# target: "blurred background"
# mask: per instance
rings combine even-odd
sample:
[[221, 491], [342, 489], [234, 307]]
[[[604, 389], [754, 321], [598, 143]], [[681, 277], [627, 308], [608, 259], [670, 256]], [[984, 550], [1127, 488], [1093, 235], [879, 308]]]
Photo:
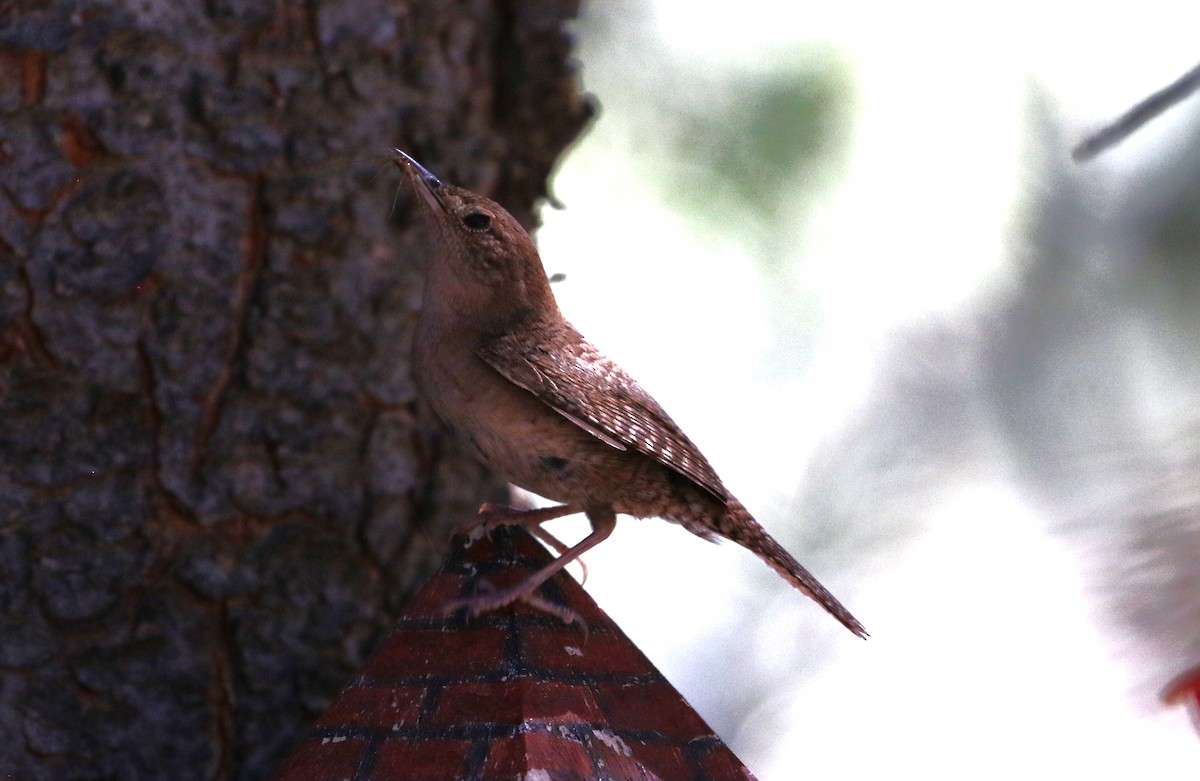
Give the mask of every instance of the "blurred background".
[[[591, 3], [577, 28], [585, 87], [601, 103], [600, 119], [562, 164], [552, 186], [565, 210], [544, 209], [539, 242], [564, 313], [594, 342], [638, 378], [704, 450], [731, 490], [857, 614], [873, 636], [860, 642], [751, 555], [731, 544], [712, 546], [663, 521], [621, 521], [612, 539], [588, 556], [588, 589], [763, 781], [921, 774], [925, 778], [1153, 777], [1195, 771], [1200, 745], [1183, 710], [1162, 705], [1158, 693], [1172, 677], [1200, 663], [1200, 307], [1200, 98], [1178, 107], [1091, 164], [1070, 162], [1075, 142], [1192, 67], [1200, 57], [1194, 34], [1200, 10], [1161, 0], [1122, 4], [785, 3], [743, 0], [736, 5], [669, 0]], [[550, 526], [566, 538], [585, 531], [578, 521]]]

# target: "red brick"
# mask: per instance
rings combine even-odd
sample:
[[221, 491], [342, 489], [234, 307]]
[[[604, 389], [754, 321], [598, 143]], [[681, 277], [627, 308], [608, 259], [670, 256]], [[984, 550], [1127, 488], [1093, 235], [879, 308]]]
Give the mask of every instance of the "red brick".
[[[578, 582], [572, 580], [570, 584], [562, 588], [565, 598], [565, 604], [577, 614], [593, 632], [597, 630], [614, 630], [619, 632], [611, 618], [602, 610], [597, 605]], [[582, 629], [576, 625], [572, 628]]]
[[490, 586], [501, 589], [517, 585], [525, 580], [536, 571], [536, 568], [526, 567], [519, 564], [514, 564], [501, 569], [492, 571], [480, 577], [480, 581], [485, 581], [489, 586], [482, 586], [486, 590]]
[[409, 619], [420, 618], [439, 620], [444, 617], [444, 609], [447, 603], [461, 595], [464, 581], [462, 577], [445, 571], [438, 571], [410, 601], [404, 609], [404, 616]]
[[651, 731], [669, 740], [686, 742], [697, 737], [712, 736], [712, 731], [671, 685], [664, 680], [647, 683], [632, 684], [610, 683], [593, 683], [592, 687], [601, 710], [609, 724], [615, 729], [621, 731]]
[[317, 723], [317, 727], [334, 727], [355, 726], [391, 729], [398, 725], [411, 725], [417, 721], [426, 690], [424, 686], [352, 686], [344, 689]]
[[348, 781], [353, 778], [358, 768], [362, 754], [367, 745], [367, 741], [355, 738], [333, 738], [309, 737], [292, 753], [283, 768], [273, 777], [272, 781]]
[[536, 771], [541, 770], [553, 781], [590, 781], [598, 777], [584, 748], [575, 740], [567, 736], [537, 732], [532, 732], [494, 740], [489, 746], [483, 772], [483, 781], [508, 781], [527, 778]]
[[509, 530], [512, 537], [516, 552], [523, 557], [533, 560], [536, 566], [541, 566], [551, 561], [556, 554], [551, 553], [544, 545], [536, 540], [533, 535], [524, 530], [519, 531], [511, 526]]
[[428, 677], [433, 679], [452, 678], [481, 675], [498, 670], [503, 660], [506, 632], [500, 629], [485, 627], [469, 627], [464, 629], [426, 630], [406, 629], [396, 630], [385, 639], [382, 645], [369, 661], [363, 673], [365, 677], [378, 679]]
[[531, 665], [552, 675], [570, 674], [627, 675], [658, 674], [653, 666], [622, 633], [592, 632], [585, 637], [581, 631], [571, 628], [530, 627], [522, 635], [522, 648], [525, 659]]
[[[578, 635], [581, 641], [590, 631], [609, 630], [615, 627], [610, 617], [600, 609], [576, 580], [566, 573], [560, 573], [549, 581], [553, 588], [542, 587], [536, 592], [539, 597], [552, 603], [567, 607], [579, 617], [587, 628], [577, 623], [557, 625], [564, 631]], [[549, 613], [526, 605], [528, 611], [543, 618], [553, 617]]]
[[755, 781], [754, 777], [750, 772], [729, 748], [723, 744], [716, 744], [704, 755], [700, 759], [699, 763], [706, 777], [715, 781]]
[[[500, 547], [497, 542], [498, 537], [507, 533], [511, 533], [507, 527], [501, 527], [484, 533], [472, 532], [479, 535], [474, 539], [470, 539], [465, 535], [455, 535], [451, 537], [450, 545], [451, 549], [451, 558], [456, 558], [467, 564], [478, 564], [492, 561], [500, 555]], [[521, 541], [516, 539], [518, 552], [524, 550], [534, 550], [527, 547], [530, 543], [536, 547], [537, 543], [530, 538], [529, 542], [522, 546]], [[513, 538], [520, 538], [519, 534]]]
[[586, 686], [526, 678], [505, 681], [465, 683], [447, 685], [440, 693], [430, 724], [434, 726], [443, 726], [488, 723], [520, 724], [526, 721], [544, 721], [558, 723], [573, 723], [597, 721], [601, 717], [591, 692]]
[[696, 777], [690, 762], [686, 759], [681, 746], [662, 742], [646, 742], [619, 736], [608, 730], [596, 730], [593, 734], [592, 749], [606, 774], [604, 778], [621, 779], [640, 779], [652, 778], [658, 781], [695, 781]]
[[511, 544], [511, 548], [523, 565], [535, 568], [548, 564], [554, 556], [526, 530], [516, 526], [494, 528], [471, 542], [461, 536], [452, 537], [452, 556], [458, 556], [463, 563], [480, 564], [494, 562], [501, 554], [501, 550]]
[[386, 740], [381, 748], [370, 777], [370, 781], [458, 781], [468, 775], [467, 755], [472, 743], [462, 740]]

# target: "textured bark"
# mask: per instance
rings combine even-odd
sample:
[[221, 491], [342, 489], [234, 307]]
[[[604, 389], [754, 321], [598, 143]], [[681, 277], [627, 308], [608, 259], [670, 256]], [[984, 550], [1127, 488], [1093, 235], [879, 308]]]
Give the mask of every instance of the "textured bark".
[[408, 149], [447, 179], [494, 195], [527, 222], [556, 157], [587, 121], [562, 27], [577, 2], [402, 2], [398, 0], [126, 0], [0, 0], [0, 737], [0, 777], [16, 779], [254, 779], [266, 777], [389, 626], [404, 598], [440, 558], [445, 529], [503, 488], [425, 423], [409, 373], [409, 341], [420, 296], [423, 239], [407, 191], [388, 215], [399, 177], [381, 164], [393, 144]]

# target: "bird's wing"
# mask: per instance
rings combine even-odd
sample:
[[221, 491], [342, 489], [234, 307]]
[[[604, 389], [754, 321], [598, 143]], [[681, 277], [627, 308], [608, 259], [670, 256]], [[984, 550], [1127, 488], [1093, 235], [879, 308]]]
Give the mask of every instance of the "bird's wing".
[[572, 327], [528, 328], [487, 341], [477, 350], [481, 359], [510, 381], [531, 392], [561, 415], [607, 444], [619, 450], [633, 448], [688, 478], [722, 502], [727, 499], [727, 491], [707, 460], [654, 399], [617, 365], [584, 340]]

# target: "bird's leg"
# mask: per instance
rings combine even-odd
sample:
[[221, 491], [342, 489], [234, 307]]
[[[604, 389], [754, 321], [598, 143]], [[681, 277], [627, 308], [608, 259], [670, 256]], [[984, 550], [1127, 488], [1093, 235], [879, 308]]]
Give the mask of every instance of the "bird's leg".
[[[455, 528], [453, 535], [462, 535], [473, 541], [478, 539], [490, 529], [504, 525], [516, 525], [527, 527], [531, 533], [561, 555], [567, 553], [568, 547], [546, 530], [541, 528], [541, 524], [564, 516], [582, 512], [581, 508], [568, 504], [545, 508], [523, 508], [514, 506], [486, 503], [480, 506], [477, 516]], [[582, 573], [582, 582], [586, 582], [587, 568], [582, 560], [578, 560]]]
[[548, 521], [584, 511], [579, 507], [567, 504], [544, 508], [526, 508], [488, 503], [481, 505], [476, 516], [455, 528], [454, 535], [463, 535], [472, 540], [477, 539], [485, 532], [498, 526], [511, 525], [536, 528]]
[[[615, 527], [616, 517], [611, 507], [586, 510], [593, 531], [580, 542], [564, 551], [559, 557], [521, 582], [509, 588], [482, 593], [453, 600], [447, 604], [444, 612], [448, 614], [464, 608], [470, 615], [477, 616], [485, 612], [503, 607], [519, 600], [524, 601], [534, 607], [558, 616], [568, 623], [575, 621], [583, 622], [579, 616], [567, 608], [550, 604], [534, 594], [538, 587], [582, 554], [607, 539]], [[563, 510], [559, 507], [548, 510]], [[560, 512], [556, 517], [568, 513]]]
[[[566, 554], [568, 547], [548, 531], [539, 526], [530, 527], [529, 531], [541, 541], [553, 549], [560, 555]], [[575, 560], [581, 570], [581, 574], [580, 585], [586, 584], [588, 573], [588, 568], [581, 556]]]

